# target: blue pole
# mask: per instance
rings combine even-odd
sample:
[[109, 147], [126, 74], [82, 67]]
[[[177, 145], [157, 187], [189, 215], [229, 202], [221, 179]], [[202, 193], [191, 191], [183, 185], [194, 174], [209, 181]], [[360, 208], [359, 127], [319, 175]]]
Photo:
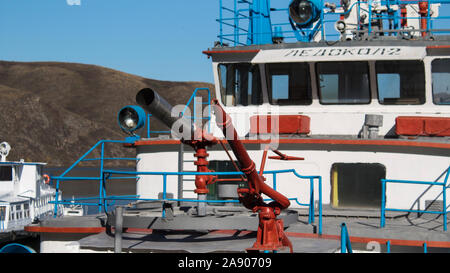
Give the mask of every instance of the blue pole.
[[220, 38], [220, 44], [223, 45], [223, 23], [222, 25], [223, 15], [222, 13], [223, 9], [222, 0], [219, 1], [220, 8], [219, 11], [220, 23], [219, 27], [220, 25], [220, 35], [219, 40]]
[[[324, 41], [325, 39], [325, 35], [324, 24], [323, 20], [324, 22], [324, 12], [321, 12], [320, 17], [320, 22], [322, 30], [321, 31], [321, 40]], [[324, 9], [324, 5], [323, 0], [321, 2], [321, 7], [322, 5], [321, 11], [325, 10]]]
[[237, 46], [238, 40], [238, 33], [237, 24], [238, 26], [237, 19], [238, 21], [237, 16], [238, 18], [237, 9], [237, 0], [234, 0], [234, 41], [235, 39], [234, 44], [234, 46]]
[[391, 251], [390, 247], [391, 245], [389, 239], [386, 243], [387, 251], [387, 253], [390, 253]]
[[271, 174], [273, 175], [273, 188], [276, 192], [276, 173]]
[[423, 248], [424, 253], [427, 253], [427, 243], [425, 242], [424, 241]]
[[319, 235], [322, 235], [322, 180], [321, 176], [318, 177], [319, 187]]
[[341, 253], [352, 253], [352, 249], [351, 244], [348, 233], [348, 230], [345, 223], [342, 223], [341, 226]]
[[447, 219], [446, 202], [446, 183], [444, 183], [443, 190], [443, 225], [444, 231], [447, 231]]
[[211, 133], [211, 118], [212, 120], [211, 111], [211, 93], [209, 89], [209, 88], [207, 89], [208, 93], [208, 112], [209, 110], [208, 115], [208, 133]]
[[346, 243], [345, 245], [346, 240], [345, 225], [346, 224], [341, 224], [341, 253], [347, 253], [346, 248]]
[[104, 178], [103, 167], [104, 159], [103, 161], [104, 155], [104, 142], [102, 142], [101, 147], [101, 152], [100, 171], [100, 180], [99, 195], [100, 203], [98, 208], [98, 212], [101, 213], [101, 210], [104, 204], [103, 205], [104, 199], [103, 200], [104, 182]]
[[382, 188], [381, 195], [382, 193], [381, 204], [381, 211], [380, 222], [380, 226], [382, 229], [385, 225], [385, 192], [385, 182], [382, 178], [381, 183], [382, 181]]
[[57, 179], [56, 184], [55, 200], [54, 213], [53, 217], [56, 218], [58, 209], [57, 210], [58, 206], [59, 192], [59, 179], [58, 181]]
[[310, 206], [309, 204], [310, 210], [310, 214], [309, 218], [310, 222], [308, 223], [314, 223], [315, 218], [314, 216], [315, 212], [314, 203], [314, 182], [313, 178], [310, 178]]
[[[163, 198], [164, 202], [166, 199], [166, 192], [167, 184], [166, 186], [167, 180], [167, 175], [163, 175]], [[163, 218], [165, 218], [166, 213], [165, 208], [165, 202], [164, 203], [163, 201], [162, 217]]]
[[147, 137], [150, 138], [150, 117], [153, 115], [149, 114], [147, 116]]

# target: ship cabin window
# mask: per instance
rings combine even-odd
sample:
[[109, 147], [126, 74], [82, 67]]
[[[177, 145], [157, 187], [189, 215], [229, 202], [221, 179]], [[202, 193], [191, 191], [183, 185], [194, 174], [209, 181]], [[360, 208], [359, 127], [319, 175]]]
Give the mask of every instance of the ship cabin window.
[[367, 62], [323, 62], [321, 63], [317, 63], [316, 68], [318, 76], [318, 84], [320, 103], [323, 104], [366, 104], [370, 103], [369, 67]]
[[266, 67], [268, 83], [269, 102], [273, 105], [310, 105], [312, 102], [312, 91], [310, 81], [309, 63], [278, 63], [276, 64], [268, 64]]
[[258, 65], [254, 65], [245, 63], [241, 63], [237, 64], [219, 64], [219, 73], [220, 83], [222, 102], [227, 106], [244, 105], [242, 106], [255, 105], [261, 105], [263, 101], [261, 89], [261, 79]]
[[0, 181], [12, 181], [12, 166], [0, 166]]
[[421, 61], [411, 60], [407, 60], [405, 61], [380, 61], [376, 62], [376, 68], [378, 92], [379, 101], [381, 104], [392, 105], [410, 105], [425, 104], [425, 81], [424, 66]]
[[450, 105], [450, 59], [436, 59], [432, 61], [432, 80], [433, 100], [434, 104], [443, 105]]

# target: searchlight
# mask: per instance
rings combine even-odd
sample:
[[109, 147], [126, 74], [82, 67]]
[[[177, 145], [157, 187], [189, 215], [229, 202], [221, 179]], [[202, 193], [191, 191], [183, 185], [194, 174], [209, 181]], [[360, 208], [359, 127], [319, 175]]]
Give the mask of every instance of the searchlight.
[[123, 107], [119, 112], [118, 115], [118, 122], [121, 129], [126, 133], [134, 136], [134, 132], [144, 126], [146, 117], [146, 113], [145, 112], [141, 107], [132, 105], [131, 105]]
[[321, 10], [320, 8], [321, 6], [320, 0], [293, 0], [289, 6], [289, 16], [292, 23], [298, 28], [307, 28], [309, 27], [320, 18]]

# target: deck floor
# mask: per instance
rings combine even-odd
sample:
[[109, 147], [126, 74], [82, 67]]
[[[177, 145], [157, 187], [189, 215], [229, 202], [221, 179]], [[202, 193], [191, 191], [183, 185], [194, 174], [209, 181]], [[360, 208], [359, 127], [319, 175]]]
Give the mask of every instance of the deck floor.
[[[299, 211], [298, 222], [289, 226], [285, 231], [292, 243], [295, 253], [332, 253], [340, 251], [340, 240], [341, 224], [345, 223], [348, 228], [349, 235], [355, 250], [375, 250], [368, 245], [378, 244], [382, 247], [378, 251], [384, 252], [386, 248], [386, 241], [390, 241], [392, 247], [408, 247], [413, 248], [405, 251], [421, 252], [423, 243], [427, 243], [428, 247], [436, 249], [440, 252], [450, 252], [450, 232], [443, 230], [442, 217], [421, 217], [390, 214], [386, 219], [386, 224], [384, 228], [380, 228], [380, 219], [375, 211], [325, 211], [322, 224], [322, 236], [318, 235], [318, 216], [314, 217], [316, 222], [308, 225], [306, 216]], [[236, 231], [224, 230], [220, 231], [182, 233], [184, 232], [129, 231], [123, 234], [123, 249], [127, 252], [182, 252], [197, 253], [220, 252], [245, 252], [245, 249], [252, 246], [256, 238], [256, 231]], [[114, 236], [103, 232], [80, 239], [80, 247], [84, 249], [114, 251]], [[287, 249], [280, 252], [288, 252]]]

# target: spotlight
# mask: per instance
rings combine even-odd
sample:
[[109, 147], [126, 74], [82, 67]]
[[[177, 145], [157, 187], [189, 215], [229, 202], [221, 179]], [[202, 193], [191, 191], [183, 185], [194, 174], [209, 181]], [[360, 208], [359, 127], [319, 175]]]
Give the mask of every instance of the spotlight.
[[289, 6], [289, 15], [291, 20], [295, 23], [297, 27], [309, 27], [313, 23], [319, 19], [321, 11], [318, 7], [320, 6], [317, 0], [293, 0]]
[[143, 126], [145, 124], [146, 114], [144, 110], [141, 107], [137, 106], [129, 105], [131, 106], [126, 106], [121, 109], [118, 114], [118, 122], [121, 129], [128, 134], [133, 135], [133, 132], [137, 130]]
[[346, 29], [346, 25], [345, 22], [340, 20], [341, 21], [337, 21], [335, 24], [335, 28], [338, 32], [343, 33], [344, 33], [345, 29]]

